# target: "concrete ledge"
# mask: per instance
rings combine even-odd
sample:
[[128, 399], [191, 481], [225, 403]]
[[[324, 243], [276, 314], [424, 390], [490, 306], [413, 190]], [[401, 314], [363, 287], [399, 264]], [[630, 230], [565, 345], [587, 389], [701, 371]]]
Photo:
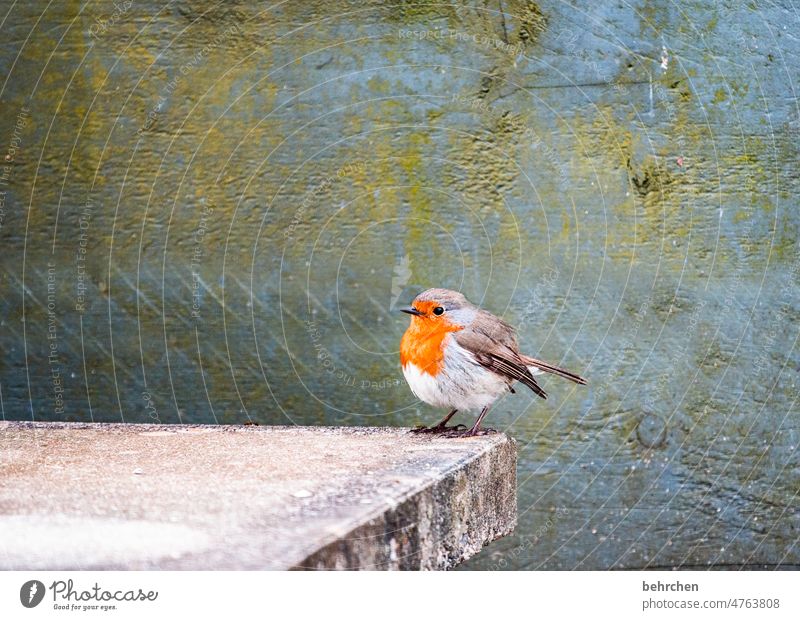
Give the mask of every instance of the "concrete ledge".
[[285, 427], [26, 423], [0, 422], [0, 569], [447, 569], [473, 555], [492, 540], [512, 532], [516, 523], [516, 444], [503, 434], [457, 440], [419, 436], [398, 428]]

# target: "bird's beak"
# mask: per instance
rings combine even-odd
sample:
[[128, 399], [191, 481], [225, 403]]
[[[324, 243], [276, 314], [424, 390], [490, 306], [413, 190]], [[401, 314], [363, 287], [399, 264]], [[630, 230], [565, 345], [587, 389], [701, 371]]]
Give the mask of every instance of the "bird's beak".
[[399, 309], [405, 313], [417, 316], [419, 316], [423, 315], [423, 313], [412, 307], [404, 307]]

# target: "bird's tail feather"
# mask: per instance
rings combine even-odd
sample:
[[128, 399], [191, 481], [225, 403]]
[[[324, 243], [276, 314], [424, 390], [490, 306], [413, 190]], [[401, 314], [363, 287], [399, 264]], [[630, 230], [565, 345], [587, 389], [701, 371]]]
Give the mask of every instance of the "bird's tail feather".
[[521, 355], [523, 362], [528, 366], [532, 366], [542, 371], [556, 375], [579, 384], [587, 384], [586, 380], [580, 376], [570, 371], [529, 356]]

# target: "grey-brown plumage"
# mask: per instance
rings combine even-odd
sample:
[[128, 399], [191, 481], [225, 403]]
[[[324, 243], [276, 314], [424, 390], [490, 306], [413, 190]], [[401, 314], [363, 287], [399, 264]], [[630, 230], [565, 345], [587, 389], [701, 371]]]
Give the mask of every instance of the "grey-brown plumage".
[[515, 381], [519, 381], [528, 387], [539, 396], [546, 399], [547, 394], [536, 381], [528, 366], [532, 366], [544, 372], [552, 373], [580, 384], [586, 384], [586, 380], [576, 374], [559, 367], [520, 353], [514, 328], [503, 320], [484, 310], [479, 309], [472, 323], [465, 329], [456, 333], [455, 338], [460, 345], [472, 352], [479, 363], [488, 369], [507, 378], [509, 385]]
[[515, 381], [519, 381], [530, 388], [533, 392], [545, 399], [547, 394], [538, 384], [520, 355], [513, 328], [497, 317], [480, 309], [469, 328], [456, 332], [455, 338], [459, 345], [472, 352], [478, 362], [486, 368], [506, 378], [509, 386]]

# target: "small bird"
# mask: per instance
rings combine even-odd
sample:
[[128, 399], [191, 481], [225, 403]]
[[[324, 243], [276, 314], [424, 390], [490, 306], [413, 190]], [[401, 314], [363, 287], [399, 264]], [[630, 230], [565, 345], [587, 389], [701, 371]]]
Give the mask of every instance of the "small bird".
[[[400, 360], [405, 378], [414, 394], [423, 401], [433, 406], [451, 408], [450, 412], [436, 426], [416, 428], [415, 432], [446, 433], [451, 436], [473, 436], [495, 431], [481, 428], [481, 424], [490, 406], [502, 393], [514, 392], [513, 385], [518, 380], [542, 398], [548, 397], [533, 375], [551, 373], [579, 384], [586, 384], [586, 380], [577, 374], [538, 359], [520, 353], [513, 327], [501, 319], [469, 302], [463, 294], [447, 289], [433, 288], [420, 293], [409, 306], [400, 310], [413, 316], [400, 345]], [[469, 430], [463, 425], [448, 427], [447, 422], [460, 410], [477, 410], [481, 413]]]

